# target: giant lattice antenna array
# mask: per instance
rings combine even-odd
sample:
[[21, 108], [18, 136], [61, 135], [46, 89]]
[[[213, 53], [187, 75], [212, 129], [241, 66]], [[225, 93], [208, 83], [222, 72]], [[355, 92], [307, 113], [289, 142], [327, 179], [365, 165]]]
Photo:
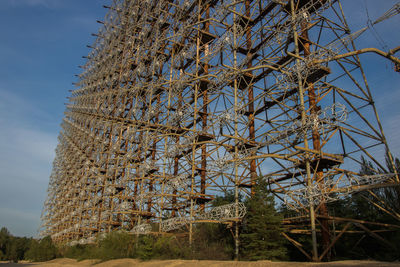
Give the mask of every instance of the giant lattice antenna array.
[[[235, 226], [236, 256], [239, 248], [238, 226], [246, 211], [238, 196], [242, 194], [253, 195], [258, 177], [264, 177], [276, 198], [298, 213], [292, 218], [285, 218], [285, 237], [311, 259], [318, 260], [328, 255], [337, 238], [332, 239], [329, 221], [334, 221], [342, 236], [352, 221], [328, 215], [327, 203], [344, 195], [381, 186], [397, 185], [399, 181], [398, 174], [365, 176], [358, 173], [360, 155], [385, 170], [382, 162], [384, 151], [388, 149], [369, 86], [358, 55], [367, 52], [375, 52], [399, 64], [399, 59], [394, 56], [396, 48], [388, 53], [372, 48], [356, 50], [353, 41], [367, 29], [350, 33], [339, 1], [329, 0], [197, 0], [113, 0], [94, 42], [65, 111], [43, 215], [42, 235], [51, 235], [54, 241], [73, 244], [93, 242], [97, 234], [123, 229], [134, 234], [147, 234], [186, 231], [192, 243], [193, 224], [204, 222], [226, 223]], [[235, 192], [236, 202], [215, 208], [211, 205], [213, 198], [231, 190]], [[311, 253], [304, 250], [295, 239], [297, 233], [307, 233], [312, 237], [313, 249]], [[397, 6], [380, 19], [386, 19], [399, 12]], [[323, 244], [321, 254], [317, 249], [318, 239]], [[386, 212], [390, 212], [381, 200], [379, 206]], [[358, 221], [366, 225], [370, 222]]]

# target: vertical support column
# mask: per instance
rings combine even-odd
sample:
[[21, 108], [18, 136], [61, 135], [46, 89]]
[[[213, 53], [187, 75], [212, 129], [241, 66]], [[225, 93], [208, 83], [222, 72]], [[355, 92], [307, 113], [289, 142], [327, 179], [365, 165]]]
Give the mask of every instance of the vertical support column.
[[[173, 190], [172, 203], [172, 209], [171, 216], [174, 217], [176, 216], [176, 212], [177, 208], [176, 209], [177, 200], [177, 196], [176, 198], [177, 192], [177, 190], [175, 189]], [[180, 157], [176, 156], [174, 158], [174, 166], [173, 175], [176, 177], [178, 175], [179, 169], [179, 158]], [[178, 144], [180, 139], [179, 136], [176, 136], [176, 144]], [[178, 107], [180, 106], [179, 104]]]
[[[238, 148], [239, 147], [235, 146], [235, 153], [234, 157], [235, 161], [235, 178], [234, 182], [235, 184], [235, 202], [236, 206], [235, 213], [235, 217], [238, 218], [239, 213], [238, 209], [239, 191], [238, 167]], [[234, 134], [235, 138], [238, 138], [238, 116], [237, 112], [238, 100], [238, 81], [236, 77], [234, 80]], [[236, 17], [236, 13], [234, 13], [233, 16], [233, 66], [236, 70], [237, 64], [237, 38]], [[235, 245], [235, 250], [234, 257], [236, 261], [239, 260], [239, 223], [237, 220], [235, 223], [234, 241]], [[234, 10], [236, 11], [236, 5]]]
[[[107, 155], [105, 165], [105, 169], [103, 183], [103, 200], [102, 204], [104, 201], [104, 189], [106, 185], [108, 169], [110, 168], [109, 163], [110, 153], [107, 153]], [[112, 145], [113, 133], [113, 124], [111, 124], [110, 127], [108, 140], [108, 147], [111, 147]], [[112, 200], [114, 196], [113, 194], [111, 195], [107, 195], [109, 203], [107, 208], [102, 211], [112, 210]], [[111, 232], [112, 230], [112, 223], [111, 225], [112, 214], [110, 213], [111, 218], [109, 218], [106, 224], [107, 229], [108, 227], [108, 232]]]
[[[134, 184], [134, 207], [133, 209], [137, 211], [141, 208], [141, 204], [139, 207], [138, 204], [137, 200], [138, 194], [138, 190], [140, 195], [140, 192], [141, 188], [139, 188], [139, 181], [143, 181], [143, 177], [140, 170], [142, 165], [138, 165], [136, 168], [136, 176]], [[140, 143], [138, 145], [136, 155], [137, 153], [137, 163], [141, 163], [146, 160], [146, 147], [144, 147], [144, 139], [147, 135], [144, 131], [140, 131], [139, 134], [139, 141]], [[148, 105], [146, 102], [146, 96], [144, 95], [144, 99], [142, 99], [141, 107], [142, 113], [141, 118], [143, 122], [144, 120], [145, 115], [143, 111], [148, 109]], [[135, 221], [139, 224], [141, 223], [141, 218], [139, 212], [135, 217]], [[139, 92], [136, 97], [139, 99], [141, 92]], [[137, 175], [140, 174], [140, 177]]]
[[[309, 212], [311, 226], [312, 240], [312, 255], [313, 261], [318, 261], [318, 256], [317, 243], [315, 221], [315, 213], [312, 199], [310, 199], [309, 202], [310, 203]], [[298, 91], [300, 102], [300, 108], [302, 126], [306, 124], [306, 113], [304, 99], [303, 78], [298, 68], [297, 69]], [[299, 55], [299, 51], [298, 36], [296, 24], [296, 17], [295, 9], [294, 0], [290, 0], [291, 7], [292, 25], [293, 29], [293, 33], [295, 48], [295, 52], [297, 57], [296, 60], [296, 64], [300, 64]], [[312, 178], [310, 162], [309, 157], [306, 157], [305, 163], [306, 167], [306, 182], [308, 188], [312, 185]], [[306, 131], [304, 134], [304, 145], [307, 150], [308, 148], [308, 137]]]
[[[192, 144], [192, 164], [191, 162], [192, 167], [191, 180], [190, 203], [190, 212], [189, 235], [189, 243], [192, 247], [193, 239], [193, 225], [192, 221], [194, 216], [194, 210], [195, 200], [194, 202], [195, 192], [194, 188], [195, 186], [196, 160], [196, 137]], [[194, 89], [194, 101], [193, 106], [194, 104], [193, 123], [193, 131], [196, 132], [197, 128], [198, 104], [198, 97], [200, 86], [199, 82], [196, 82]], [[200, 48], [201, 44], [200, 39], [201, 39], [200, 34], [200, 25], [199, 22], [196, 28], [197, 32], [196, 45], [196, 63], [195, 74], [196, 80], [198, 80], [200, 59]], [[201, 14], [202, 0], [198, 0], [198, 22], [202, 21], [201, 20]]]
[[[312, 116], [317, 116], [319, 108], [317, 105], [317, 97], [315, 92], [314, 83], [307, 83], [308, 89], [308, 94], [310, 114]], [[321, 226], [322, 244], [324, 252], [328, 247], [329, 249], [330, 239], [329, 224], [327, 219], [321, 219]], [[302, 25], [302, 31], [301, 35], [303, 38], [304, 57], [307, 58], [310, 54], [310, 45], [308, 33], [308, 23], [304, 22]], [[319, 151], [321, 150], [320, 135], [318, 129], [313, 128], [312, 133], [313, 149]], [[319, 212], [321, 215], [328, 216], [328, 211], [326, 203], [322, 201], [319, 206]], [[320, 186], [323, 186], [323, 175], [324, 177], [323, 171], [318, 170], [316, 174], [316, 178], [318, 183], [320, 183]], [[331, 254], [330, 249], [326, 255], [329, 262]]]
[[[249, 113], [248, 117], [249, 123], [249, 138], [250, 142], [255, 142], [255, 131], [254, 108], [254, 90], [252, 84], [248, 88], [248, 109]], [[257, 176], [256, 171], [256, 160], [251, 158], [250, 163], [250, 175], [251, 183], [250, 181], [251, 189], [251, 195], [254, 195], [255, 191], [254, 190], [256, 183]], [[247, 58], [251, 58], [252, 56], [251, 50], [252, 46], [251, 31], [251, 27], [247, 23], [246, 28], [246, 38]], [[250, 19], [250, 4], [251, 0], [245, 0], [245, 13], [246, 17]], [[252, 68], [252, 62], [253, 61], [249, 60], [247, 66], [248, 69]], [[248, 75], [252, 76], [252, 71], [248, 71]]]
[[[147, 211], [150, 212], [151, 212], [152, 205], [152, 201], [151, 194], [153, 192], [154, 176], [152, 175], [150, 175], [149, 179], [150, 179], [148, 183], [149, 183], [149, 199], [147, 205]], [[153, 139], [152, 149], [151, 154], [151, 160], [154, 161], [155, 161], [156, 157], [157, 147], [157, 140]], [[157, 105], [160, 106], [161, 102], [161, 98], [159, 93], [157, 96]], [[155, 123], [158, 124], [159, 122], [159, 116], [158, 112], [155, 119]]]
[[[175, 53], [174, 43], [171, 43], [171, 52], [170, 56], [171, 58], [169, 72], [169, 86], [167, 102], [167, 117], [170, 115], [172, 94], [173, 68]], [[160, 209], [159, 224], [159, 233], [162, 233], [161, 224], [164, 206], [164, 199], [166, 198], [165, 193], [165, 182], [162, 182], [161, 189], [162, 195], [159, 204]], [[177, 175], [178, 171], [178, 164], [179, 158], [174, 156], [174, 175]], [[166, 178], [166, 167], [167, 157], [163, 157], [163, 170], [162, 177]], [[164, 151], [168, 151], [168, 141], [169, 137], [165, 135], [164, 140]], [[174, 188], [172, 200], [172, 207], [176, 207], [176, 198], [175, 196], [177, 192]], [[179, 136], [176, 136], [177, 144], [179, 141]], [[176, 216], [173, 212], [172, 217]], [[162, 71], [162, 67], [160, 70]]]
[[[201, 178], [200, 191], [203, 196], [206, 192], [206, 173], [207, 163], [206, 158], [207, 160], [207, 148], [206, 144], [202, 144], [201, 149], [201, 169], [200, 174]], [[205, 84], [203, 90], [202, 94], [203, 100], [203, 111], [201, 115], [202, 121], [202, 128], [203, 132], [206, 131], [207, 127], [208, 95], [208, 91], [207, 84]], [[205, 12], [205, 17], [204, 30], [207, 34], [209, 31], [210, 24], [209, 20], [210, 14], [210, 5], [206, 3]], [[203, 68], [204, 72], [204, 75], [207, 75], [209, 71], [209, 67], [208, 62], [204, 62]], [[208, 44], [206, 44], [204, 51], [205, 55], [209, 54], [208, 48]], [[205, 203], [201, 203], [200, 207], [203, 211], [205, 207]]]

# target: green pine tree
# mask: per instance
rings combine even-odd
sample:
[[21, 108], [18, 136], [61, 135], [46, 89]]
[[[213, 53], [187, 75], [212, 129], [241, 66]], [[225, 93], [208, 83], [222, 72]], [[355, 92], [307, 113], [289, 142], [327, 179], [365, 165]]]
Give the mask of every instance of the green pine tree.
[[[399, 223], [399, 219], [389, 215], [374, 205], [377, 201], [371, 192], [380, 198], [383, 202], [378, 204], [386, 209], [400, 213], [400, 186], [393, 186], [389, 187], [375, 188], [368, 191], [357, 192], [345, 198], [330, 205], [330, 213], [338, 217], [348, 217], [368, 221], [386, 223], [395, 225]], [[384, 246], [375, 239], [369, 235], [345, 235], [335, 244], [336, 259], [360, 259], [371, 258], [379, 260], [391, 260], [398, 259], [400, 248], [400, 231], [391, 231], [377, 234], [393, 245], [397, 246], [397, 250]], [[359, 174], [364, 175], [373, 175], [383, 173], [393, 173], [395, 169], [398, 173], [400, 170], [400, 159], [394, 158], [394, 167], [389, 158], [389, 152], [386, 152], [386, 169], [382, 169], [370, 162], [365, 157], [361, 157]], [[365, 225], [371, 230], [379, 230], [382, 228], [372, 225]], [[360, 229], [354, 226], [350, 226], [349, 230], [354, 230], [359, 231]]]
[[247, 202], [247, 213], [241, 236], [241, 254], [243, 259], [252, 260], [262, 260], [266, 259], [273, 260], [282, 260], [286, 258], [287, 251], [285, 245], [285, 241], [281, 234], [283, 230], [281, 222], [282, 218], [275, 209], [274, 197], [269, 193], [266, 182], [261, 179], [260, 178], [255, 189], [255, 193]]
[[54, 244], [50, 236], [46, 236], [48, 237], [45, 237], [39, 241], [33, 239], [30, 243], [30, 247], [25, 256], [28, 259], [34, 261], [47, 261], [56, 258], [58, 252], [57, 248]]
[[10, 242], [11, 236], [11, 235], [7, 228], [3, 227], [0, 230], [0, 260], [7, 260], [7, 252], [8, 252], [11, 241]]

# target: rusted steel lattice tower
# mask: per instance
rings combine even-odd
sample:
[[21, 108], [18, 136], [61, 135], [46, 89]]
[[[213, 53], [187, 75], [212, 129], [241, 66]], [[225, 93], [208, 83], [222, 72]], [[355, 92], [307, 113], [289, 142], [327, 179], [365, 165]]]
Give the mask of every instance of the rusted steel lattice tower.
[[[348, 27], [339, 1], [329, 0], [113, 0], [95, 40], [66, 109], [44, 211], [42, 235], [51, 235], [56, 242], [92, 242], [97, 234], [121, 228], [136, 234], [163, 233], [186, 228], [191, 243], [194, 224], [202, 222], [218, 222], [236, 225], [234, 233], [238, 250], [238, 224], [246, 211], [238, 199], [239, 193], [251, 196], [258, 176], [266, 179], [277, 200], [293, 210], [296, 216], [283, 220], [287, 230], [282, 234], [309, 258], [315, 260], [324, 258], [338, 238], [331, 235], [330, 222], [335, 222], [340, 237], [351, 223], [362, 224], [366, 232], [368, 223], [330, 216], [326, 204], [346, 194], [376, 187], [397, 185], [399, 181], [397, 173], [369, 176], [358, 174], [361, 155], [383, 168], [383, 154], [388, 147], [374, 104], [371, 92], [358, 55], [369, 52], [384, 56], [398, 65], [400, 61], [394, 55], [400, 48], [385, 52], [373, 48], [355, 49], [354, 42], [368, 27], [352, 33]], [[235, 191], [236, 202], [222, 207], [211, 208], [210, 200], [229, 190]], [[309, 233], [313, 242], [313, 250], [307, 253], [295, 239], [297, 233]], [[396, 6], [373, 23], [378, 23], [399, 13], [400, 7]], [[400, 218], [377, 199], [382, 210]]]

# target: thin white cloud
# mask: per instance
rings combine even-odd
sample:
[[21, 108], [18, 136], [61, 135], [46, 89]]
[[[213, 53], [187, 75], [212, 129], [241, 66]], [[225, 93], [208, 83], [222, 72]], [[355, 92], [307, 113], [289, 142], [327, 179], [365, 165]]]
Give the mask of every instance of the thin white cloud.
[[26, 99], [8, 90], [0, 89], [0, 122], [4, 121], [8, 123], [6, 128], [10, 128], [13, 126], [20, 125], [25, 127], [29, 122], [31, 118], [38, 118], [48, 120], [52, 117], [41, 109], [36, 106], [30, 99]]
[[54, 156], [54, 152], [57, 142], [57, 132], [50, 132], [40, 128], [35, 122], [40, 122], [41, 125], [52, 116], [38, 108], [30, 101], [14, 93], [0, 89], [0, 205], [0, 226], [5, 226], [11, 230], [16, 235], [36, 235], [36, 231], [39, 224], [41, 211], [46, 194], [46, 190]]
[[27, 211], [21, 211], [16, 209], [10, 208], [0, 207], [0, 212], [2, 219], [3, 226], [7, 227], [11, 234], [18, 236], [36, 236], [37, 232], [40, 222], [40, 220], [36, 213], [34, 213]]
[[60, 0], [3, 0], [2, 2], [3, 6], [12, 7], [16, 8], [17, 7], [42, 7], [52, 9], [61, 7], [62, 1]]
[[3, 147], [7, 149], [11, 149], [17, 153], [25, 153], [21, 155], [23, 158], [30, 157], [34, 158], [36, 162], [37, 161], [43, 162], [47, 162], [51, 161], [54, 156], [54, 150], [56, 142], [56, 136], [52, 134], [34, 129], [17, 127], [7, 130], [0, 132], [0, 138], [7, 141], [2, 143]]
[[385, 135], [387, 139], [388, 144], [391, 151], [396, 157], [400, 157], [400, 114], [392, 114], [392, 115], [385, 117], [385, 119], [383, 122], [383, 126]]
[[[387, 139], [389, 147], [391, 151], [395, 156], [400, 157], [400, 116], [399, 112], [400, 94], [400, 81], [398, 73], [394, 72], [394, 70], [390, 69], [381, 75], [383, 76], [378, 76], [378, 78], [373, 81], [372, 92], [375, 100], [375, 104], [383, 127], [384, 133]], [[381, 89], [386, 88], [386, 91]]]

